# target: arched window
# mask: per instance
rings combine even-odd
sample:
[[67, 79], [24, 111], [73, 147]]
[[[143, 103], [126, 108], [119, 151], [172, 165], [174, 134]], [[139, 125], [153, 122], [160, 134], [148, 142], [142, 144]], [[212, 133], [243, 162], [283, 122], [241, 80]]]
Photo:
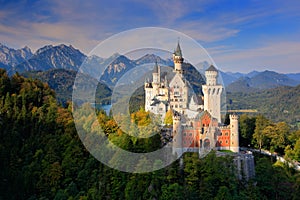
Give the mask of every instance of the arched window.
[[209, 139], [205, 139], [204, 142], [204, 148], [206, 149], [210, 149], [210, 140]]

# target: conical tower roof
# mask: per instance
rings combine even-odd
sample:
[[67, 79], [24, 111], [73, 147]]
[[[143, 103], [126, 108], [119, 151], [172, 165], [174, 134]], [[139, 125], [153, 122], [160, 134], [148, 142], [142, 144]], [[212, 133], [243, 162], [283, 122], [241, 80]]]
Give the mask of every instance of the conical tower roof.
[[205, 71], [214, 71], [218, 72], [218, 71], [213, 65], [209, 65], [211, 66]]
[[179, 43], [178, 41], [177, 47], [174, 53], [176, 57], [177, 56], [182, 57], [182, 53], [181, 48]]

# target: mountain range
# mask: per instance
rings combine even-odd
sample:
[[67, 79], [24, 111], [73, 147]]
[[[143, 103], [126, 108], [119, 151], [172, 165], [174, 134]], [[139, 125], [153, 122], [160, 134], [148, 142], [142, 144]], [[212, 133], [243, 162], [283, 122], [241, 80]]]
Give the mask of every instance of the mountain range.
[[[112, 90], [122, 92], [127, 82], [121, 79], [129, 75], [129, 80], [133, 77], [138, 80], [141, 86], [146, 79], [151, 77], [151, 72], [154, 62], [171, 67], [166, 69], [162, 68], [162, 76], [170, 80], [172, 73], [172, 63], [171, 59], [163, 59], [156, 55], [152, 54], [147, 54], [137, 59], [133, 60], [123, 55], [115, 54], [108, 58], [103, 58], [96, 56], [86, 56], [78, 50], [71, 46], [61, 45], [56, 46], [48, 45], [38, 50], [33, 54], [31, 50], [27, 47], [16, 50], [0, 44], [0, 67], [6, 69], [10, 75], [17, 72], [27, 77], [36, 78], [48, 83], [48, 84], [56, 93], [56, 97], [60, 103], [64, 104], [72, 99], [72, 94], [75, 77], [77, 76], [79, 81], [84, 86], [81, 89], [81, 96], [86, 97], [92, 96], [87, 90], [88, 85], [97, 84], [95, 103], [104, 104], [110, 104], [111, 100]], [[282, 74], [271, 71], [253, 71], [249, 73], [231, 72], [220, 72], [227, 94], [227, 105], [228, 109], [253, 109], [272, 118], [276, 122], [282, 120], [294, 125], [298, 124], [300, 118], [299, 107], [299, 101], [300, 73], [292, 74]], [[183, 68], [185, 72], [184, 75], [189, 81], [191, 86], [195, 92], [200, 94], [202, 85], [205, 83], [205, 78], [199, 73], [195, 67], [188, 63], [184, 63]], [[133, 89], [134, 92], [130, 100], [131, 110], [135, 110], [142, 106], [144, 101], [144, 93], [143, 86]], [[147, 76], [143, 76], [139, 68], [142, 64], [142, 70], [150, 70]], [[205, 60], [201, 65], [204, 69], [208, 67], [208, 63]], [[85, 99], [92, 103], [92, 99]], [[80, 100], [75, 102], [86, 102]]]
[[236, 73], [232, 75], [231, 73], [222, 73], [223, 82], [226, 87], [227, 92], [256, 92], [260, 90], [279, 87], [282, 86], [296, 86], [300, 84], [300, 73], [296, 74], [282, 74], [271, 71], [265, 70], [267, 71], [260, 72], [254, 71], [250, 73], [246, 74]]
[[24, 62], [29, 59], [33, 56], [33, 54], [30, 48], [27, 47], [27, 46], [21, 49], [17, 49], [17, 50], [10, 48], [0, 43], [0, 67], [5, 69], [8, 71], [9, 71], [13, 68], [19, 64]]
[[[96, 56], [87, 56], [70, 45], [68, 46], [63, 44], [55, 46], [51, 45], [48, 45], [39, 49], [33, 54], [31, 50], [27, 47], [15, 50], [0, 43], [0, 67], [5, 68], [10, 75], [16, 72], [22, 73], [30, 71], [46, 71], [56, 69], [63, 69], [75, 71], [80, 70], [81, 73], [100, 75], [100, 81], [104, 83], [111, 88], [115, 86], [115, 85], [124, 74], [139, 65], [156, 62], [162, 65], [172, 66], [173, 64], [171, 59], [163, 59], [156, 55], [152, 54], [147, 54], [138, 59], [132, 60], [123, 55], [115, 54], [108, 58], [103, 58]], [[255, 92], [264, 89], [273, 88], [281, 86], [295, 86], [300, 84], [300, 73], [292, 74], [282, 74], [271, 71], [265, 71], [261, 72], [255, 71], [246, 74], [238, 72], [234, 73], [221, 71], [221, 75], [227, 92]], [[190, 68], [186, 68], [186, 72], [191, 76], [195, 73], [194, 66]], [[198, 78], [201, 83], [203, 77], [195, 76], [192, 81], [192, 82], [196, 83]]]

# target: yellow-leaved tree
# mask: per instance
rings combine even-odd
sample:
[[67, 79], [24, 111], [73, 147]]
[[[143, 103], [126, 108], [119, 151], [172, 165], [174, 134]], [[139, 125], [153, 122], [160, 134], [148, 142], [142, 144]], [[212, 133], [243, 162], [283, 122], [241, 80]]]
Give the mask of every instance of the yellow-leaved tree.
[[168, 110], [165, 116], [164, 123], [167, 125], [172, 125], [173, 123], [173, 113], [171, 109], [169, 110]]

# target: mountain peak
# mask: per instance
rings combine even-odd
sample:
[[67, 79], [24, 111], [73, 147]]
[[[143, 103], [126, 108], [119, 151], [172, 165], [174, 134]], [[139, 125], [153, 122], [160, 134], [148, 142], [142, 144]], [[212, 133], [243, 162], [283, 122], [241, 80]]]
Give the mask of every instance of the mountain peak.
[[27, 46], [25, 46], [20, 50], [24, 50], [30, 52], [28, 51], [32, 52], [30, 48]]
[[67, 48], [74, 49], [75, 51], [75, 49], [72, 45], [60, 44], [56, 46], [53, 47], [63, 48], [61, 49]]
[[38, 54], [42, 54], [41, 53], [50, 49], [53, 48], [53, 45], [47, 45], [39, 49], [35, 52], [36, 56]]
[[167, 64], [167, 62], [161, 58], [161, 57], [154, 54], [145, 54], [145, 55], [135, 60], [135, 63], [139, 65], [149, 63], [155, 63], [157, 62], [159, 64]]
[[32, 56], [32, 52], [31, 51], [28, 47], [26, 49], [25, 47], [21, 49], [13, 49], [8, 47], [1, 43], [0, 44], [0, 65], [1, 67], [6, 69], [9, 73], [11, 70], [11, 68], [25, 61], [31, 57]]
[[72, 46], [68, 46], [64, 44], [62, 44], [55, 46], [51, 45], [47, 45], [37, 50], [33, 57], [27, 60], [28, 61], [20, 64], [21, 65], [16, 66], [15, 70], [20, 72], [30, 70], [40, 70], [45, 71], [45, 70], [62, 68], [63, 69], [68, 69], [77, 71], [81, 65], [86, 56], [78, 50], [73, 48]]

